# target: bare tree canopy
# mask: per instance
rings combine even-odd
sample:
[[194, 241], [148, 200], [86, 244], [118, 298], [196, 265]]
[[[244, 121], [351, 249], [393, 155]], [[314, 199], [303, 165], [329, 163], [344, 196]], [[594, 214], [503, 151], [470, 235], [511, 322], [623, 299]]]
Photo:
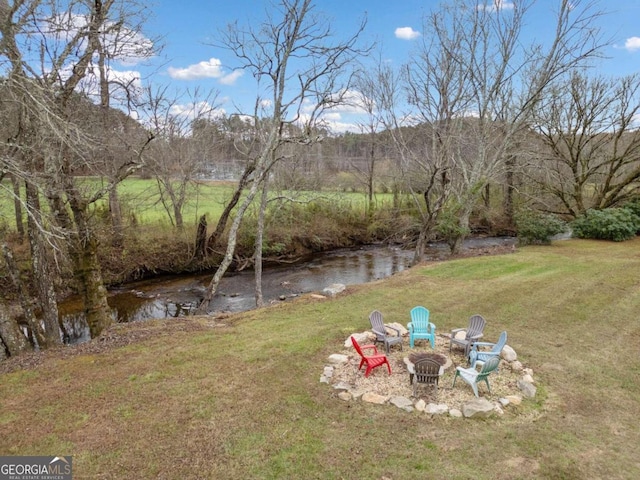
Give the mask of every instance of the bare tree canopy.
[[[279, 148], [286, 143], [310, 144], [321, 139], [313, 136], [314, 127], [320, 120], [321, 114], [333, 106], [341, 104], [350, 84], [350, 75], [345, 69], [359, 56], [367, 52], [357, 47], [358, 37], [364, 27], [363, 22], [353, 36], [332, 44], [331, 24], [317, 13], [312, 0], [281, 0], [272, 11], [268, 12], [265, 21], [258, 27], [242, 27], [237, 24], [230, 25], [222, 36], [222, 43], [234, 53], [242, 68], [249, 71], [256, 80], [258, 89], [253, 116], [256, 133], [261, 135], [260, 146], [255, 157], [254, 179], [246, 196], [238, 207], [229, 232], [225, 256], [213, 277], [197, 313], [206, 313], [221, 279], [231, 263], [235, 249], [237, 233], [246, 210], [255, 197], [266, 175], [281, 158]], [[302, 129], [288, 129], [287, 125], [301, 125]]]
[[640, 191], [640, 131], [638, 127], [638, 115], [640, 111], [640, 75], [634, 75], [612, 80], [601, 76], [588, 77], [585, 72], [574, 72], [556, 81], [535, 112], [534, 124], [540, 140], [537, 150], [531, 152], [531, 162], [541, 168], [531, 170], [531, 179], [543, 191], [551, 195], [547, 200], [539, 198], [542, 208], [553, 212], [577, 217], [589, 209], [602, 209], [623, 204]]

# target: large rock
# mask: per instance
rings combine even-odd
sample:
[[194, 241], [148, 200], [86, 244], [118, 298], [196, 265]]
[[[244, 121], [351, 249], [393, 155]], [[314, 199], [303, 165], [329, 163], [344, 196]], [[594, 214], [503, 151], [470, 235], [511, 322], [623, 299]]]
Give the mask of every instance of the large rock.
[[346, 288], [345, 284], [335, 283], [326, 287], [323, 291], [324, 295], [334, 296], [338, 294], [343, 292]]
[[485, 418], [491, 416], [494, 412], [495, 405], [487, 399], [483, 398], [477, 398], [463, 405], [462, 410], [463, 416], [466, 418]]

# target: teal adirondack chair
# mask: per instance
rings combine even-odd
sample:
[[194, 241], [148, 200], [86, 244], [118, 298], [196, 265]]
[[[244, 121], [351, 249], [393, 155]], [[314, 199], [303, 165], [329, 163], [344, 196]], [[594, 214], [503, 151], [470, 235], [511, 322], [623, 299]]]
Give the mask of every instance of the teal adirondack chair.
[[410, 312], [411, 321], [406, 325], [409, 332], [410, 347], [413, 348], [415, 340], [427, 340], [431, 343], [431, 348], [435, 349], [435, 334], [436, 326], [429, 321], [429, 310], [422, 306], [415, 306]]
[[453, 386], [455, 386], [456, 380], [459, 376], [460, 377], [471, 386], [476, 397], [479, 397], [478, 390], [478, 382], [484, 381], [486, 384], [490, 394], [491, 392], [488, 377], [490, 373], [497, 369], [500, 359], [497, 357], [491, 357], [482, 365], [482, 369], [479, 371], [474, 368], [469, 368], [457, 367], [456, 370], [453, 382]]
[[[486, 342], [476, 342], [472, 344], [471, 350], [469, 353], [469, 361], [472, 368], [475, 368], [477, 363], [481, 365], [491, 358], [500, 358], [501, 352], [507, 341], [507, 332], [503, 331], [500, 335], [498, 340], [496, 343]], [[491, 347], [491, 350], [480, 350], [481, 347]]]

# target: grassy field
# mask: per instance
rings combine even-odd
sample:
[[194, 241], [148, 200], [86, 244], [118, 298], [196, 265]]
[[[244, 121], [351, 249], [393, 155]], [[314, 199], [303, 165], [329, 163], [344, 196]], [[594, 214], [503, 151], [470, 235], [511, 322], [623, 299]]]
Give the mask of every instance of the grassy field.
[[[168, 225], [170, 221], [167, 213], [161, 201], [156, 181], [152, 179], [146, 179], [131, 177], [120, 183], [118, 192], [125, 211], [134, 215], [139, 224], [155, 224]], [[189, 225], [196, 225], [200, 216], [206, 214], [210, 220], [217, 219], [234, 192], [235, 184], [228, 182], [210, 181], [190, 185], [183, 213], [184, 222]], [[312, 197], [329, 198], [349, 203], [365, 211], [366, 197], [363, 193], [347, 192], [289, 192], [287, 196], [301, 198], [307, 200]], [[0, 223], [5, 223], [12, 228], [14, 223], [13, 200], [10, 193], [12, 187], [6, 179], [0, 186], [0, 218]], [[90, 192], [100, 187], [98, 179], [91, 178], [80, 181]], [[376, 194], [376, 202], [381, 203], [391, 203], [393, 194], [381, 194]], [[101, 201], [98, 205], [104, 205], [106, 201]]]
[[[640, 479], [638, 412], [640, 403], [640, 239], [622, 243], [570, 240], [543, 247], [525, 247], [512, 254], [471, 258], [420, 265], [386, 280], [353, 287], [335, 299], [320, 300], [307, 296], [295, 301], [222, 319], [203, 318], [151, 322], [115, 328], [102, 340], [24, 360], [27, 367], [0, 375], [0, 455], [73, 455], [75, 479], [250, 479], [534, 479]], [[440, 333], [465, 325], [470, 314], [481, 313], [489, 320], [484, 335], [491, 340], [507, 329], [510, 343], [526, 366], [533, 369], [538, 389], [537, 399], [506, 407], [504, 414], [483, 421], [405, 412], [393, 406], [341, 401], [332, 388], [318, 381], [328, 355], [341, 350], [348, 333], [368, 329], [368, 312], [377, 307], [388, 321], [407, 322], [409, 309], [419, 303], [428, 307]]]

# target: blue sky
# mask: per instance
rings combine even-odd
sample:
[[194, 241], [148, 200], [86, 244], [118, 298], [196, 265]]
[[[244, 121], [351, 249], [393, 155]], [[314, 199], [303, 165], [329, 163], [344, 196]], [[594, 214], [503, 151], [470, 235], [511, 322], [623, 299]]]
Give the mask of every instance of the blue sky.
[[[267, 1], [237, 0], [211, 0], [207, 2], [192, 0], [157, 0], [153, 9], [153, 17], [145, 24], [145, 31], [152, 37], [161, 35], [165, 46], [161, 56], [156, 57], [147, 65], [129, 65], [125, 68], [131, 73], [138, 72], [146, 80], [158, 85], [168, 85], [171, 92], [200, 89], [201, 93], [216, 91], [219, 108], [227, 114], [237, 112], [237, 106], [245, 106], [253, 103], [257, 94], [251, 76], [234, 70], [235, 60], [228, 51], [214, 46], [219, 30], [236, 20], [241, 24], [258, 23], [271, 3]], [[395, 2], [378, 0], [318, 0], [315, 8], [331, 19], [334, 30], [338, 36], [352, 34], [366, 14], [367, 26], [362, 36], [363, 41], [378, 42], [385, 60], [399, 65], [406, 61], [418, 38], [429, 33], [421, 31], [423, 14], [441, 3], [437, 0], [399, 0]], [[601, 0], [598, 9], [609, 11], [599, 25], [611, 43], [604, 52], [608, 58], [601, 61], [597, 67], [600, 72], [607, 75], [624, 75], [640, 72], [640, 0]], [[530, 18], [530, 30], [541, 37], [553, 26], [552, 9], [558, 0], [538, 0]], [[346, 112], [341, 115], [337, 112], [334, 119], [336, 131], [353, 130], [354, 117]], [[189, 111], [189, 103], [185, 96], [175, 110]], [[492, 0], [499, 2], [507, 9], [514, 0]]]

